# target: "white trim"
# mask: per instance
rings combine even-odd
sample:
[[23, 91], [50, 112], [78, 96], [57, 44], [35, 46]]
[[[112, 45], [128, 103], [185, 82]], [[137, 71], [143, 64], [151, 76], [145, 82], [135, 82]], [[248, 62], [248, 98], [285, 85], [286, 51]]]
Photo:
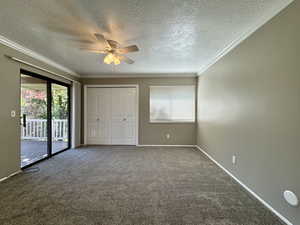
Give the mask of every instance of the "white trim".
[[85, 145], [80, 144], [78, 145], [74, 145], [76, 146], [72, 147], [72, 149], [76, 149], [81, 147]]
[[23, 171], [19, 170], [15, 172], [6, 177], [0, 179], [0, 182], [2, 182], [7, 179], [11, 178], [13, 176], [18, 174], [22, 172]]
[[137, 145], [139, 147], [186, 147], [193, 148], [196, 146], [194, 145], [149, 145], [145, 144], [145, 145], [143, 144]]
[[162, 73], [152, 74], [144, 73], [141, 73], [137, 74], [110, 74], [88, 75], [81, 75], [81, 78], [87, 78], [91, 79], [96, 78], [190, 78], [197, 77], [197, 73], [165, 73], [167, 74]]
[[88, 86], [84, 85], [84, 97], [83, 95], [84, 99], [84, 141], [83, 145], [86, 146], [87, 144], [87, 90]]
[[276, 215], [284, 222], [288, 225], [293, 225], [289, 220], [282, 215], [276, 210], [268, 203], [264, 200], [257, 194], [253, 191], [241, 181], [236, 177], [229, 171], [219, 163], [210, 155], [200, 147], [198, 145], [194, 146], [199, 150], [205, 155], [219, 167], [235, 180], [237, 182], [245, 189], [251, 194], [264, 205]]
[[88, 85], [84, 85], [84, 87], [89, 88], [111, 88], [126, 87], [131, 87], [135, 88], [139, 86], [138, 84], [114, 84], [100, 85], [96, 84], [94, 85], [86, 84]]
[[72, 88], [71, 103], [72, 107], [71, 114], [72, 112], [71, 121], [71, 143], [72, 141], [71, 146], [71, 148], [75, 148], [76, 144], [74, 143], [76, 143], [75, 138], [75, 127], [76, 125], [75, 120], [76, 116], [75, 111], [76, 107], [75, 98], [76, 91], [74, 90], [76, 89], [74, 83], [71, 88]]
[[140, 144], [139, 143], [139, 85], [137, 84], [135, 85], [136, 91], [136, 132], [135, 130], [136, 134], [136, 145]]
[[195, 88], [194, 92], [195, 90], [196, 92], [196, 85], [190, 84], [185, 84], [187, 85], [181, 84], [173, 84], [175, 85], [169, 84], [171, 85], [151, 85], [150, 84], [149, 89], [152, 87], [155, 88], [160, 87], [158, 88], [162, 87], [166, 88], [175, 87], [191, 87]]
[[276, 7], [267, 14], [265, 15], [256, 23], [249, 29], [245, 32], [240, 35], [239, 37], [234, 40], [223, 49], [213, 58], [209, 61], [206, 65], [202, 66], [197, 74], [199, 76], [206, 71], [224, 56], [236, 47], [242, 42], [250, 36], [257, 30], [282, 11], [285, 8], [295, 0], [285, 0], [287, 1], [283, 2]]
[[87, 88], [102, 88], [106, 87], [108, 88], [127, 87], [131, 87], [136, 88], [136, 138], [135, 142], [137, 146], [139, 143], [139, 85], [137, 84], [114, 84], [112, 85], [84, 85], [84, 144], [82, 145], [88, 145], [87, 142], [87, 100]]
[[78, 149], [79, 148], [88, 146], [89, 145], [80, 144], [76, 145], [73, 149]]
[[45, 63], [58, 69], [77, 77], [80, 77], [80, 75], [78, 74], [66, 67], [61, 65], [54, 61], [38, 53], [19, 44], [13, 41], [12, 41], [1, 35], [0, 36], [0, 43], [15, 50], [33, 58]]

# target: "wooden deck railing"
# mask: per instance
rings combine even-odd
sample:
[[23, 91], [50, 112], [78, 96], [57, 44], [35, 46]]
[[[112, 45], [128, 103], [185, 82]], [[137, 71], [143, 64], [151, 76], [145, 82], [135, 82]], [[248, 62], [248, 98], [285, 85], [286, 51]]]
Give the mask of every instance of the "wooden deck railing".
[[[22, 127], [21, 132], [21, 138], [24, 140], [46, 140], [47, 138], [47, 120], [45, 119], [27, 119], [26, 122], [26, 127]], [[55, 141], [68, 139], [68, 120], [64, 120], [56, 119], [52, 121], [52, 137]]]

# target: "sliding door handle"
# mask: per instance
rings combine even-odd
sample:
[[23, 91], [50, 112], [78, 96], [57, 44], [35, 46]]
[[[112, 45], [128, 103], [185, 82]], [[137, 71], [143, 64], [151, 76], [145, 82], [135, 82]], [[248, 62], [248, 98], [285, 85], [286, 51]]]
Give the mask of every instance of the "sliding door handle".
[[23, 122], [23, 127], [26, 128], [26, 114], [23, 114], [22, 118]]

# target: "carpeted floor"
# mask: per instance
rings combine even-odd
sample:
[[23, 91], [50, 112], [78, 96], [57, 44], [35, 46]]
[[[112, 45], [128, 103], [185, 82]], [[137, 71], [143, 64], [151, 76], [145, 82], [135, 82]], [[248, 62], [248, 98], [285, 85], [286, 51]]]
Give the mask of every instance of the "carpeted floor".
[[22, 173], [0, 183], [0, 225], [153, 225], [239, 225], [283, 225], [280, 221], [269, 211], [247, 193], [227, 175], [200, 152], [194, 148], [124, 147], [90, 147], [77, 150], [69, 150], [37, 165], [41, 171], [34, 173]]

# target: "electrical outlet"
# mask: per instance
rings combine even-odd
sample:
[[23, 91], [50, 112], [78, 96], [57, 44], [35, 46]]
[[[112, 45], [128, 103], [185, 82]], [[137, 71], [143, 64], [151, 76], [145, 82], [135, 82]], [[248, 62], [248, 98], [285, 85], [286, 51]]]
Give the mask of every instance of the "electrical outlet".
[[166, 135], [166, 139], [170, 139], [171, 136], [168, 132]]
[[234, 164], [235, 166], [236, 162], [236, 156], [234, 154], [232, 157], [232, 164]]
[[11, 116], [13, 119], [16, 115], [16, 113], [13, 109], [11, 112]]

